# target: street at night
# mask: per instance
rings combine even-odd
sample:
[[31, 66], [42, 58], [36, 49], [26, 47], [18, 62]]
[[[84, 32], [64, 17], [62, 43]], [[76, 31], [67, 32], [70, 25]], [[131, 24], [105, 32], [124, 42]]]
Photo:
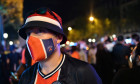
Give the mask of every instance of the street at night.
[[140, 68], [140, 26], [139, 22], [140, 18], [140, 0], [0, 0], [0, 84], [139, 84]]

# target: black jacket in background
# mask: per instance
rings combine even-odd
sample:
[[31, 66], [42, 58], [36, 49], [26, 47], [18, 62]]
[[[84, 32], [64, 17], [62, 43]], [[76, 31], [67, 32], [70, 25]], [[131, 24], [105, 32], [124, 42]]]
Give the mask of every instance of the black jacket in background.
[[129, 68], [124, 68], [119, 70], [116, 74], [113, 79], [113, 83], [111, 84], [139, 84], [140, 83], [139, 78], [140, 80], [139, 76], [140, 78], [140, 66], [137, 66], [131, 69]]
[[10, 84], [9, 81], [9, 74], [8, 67], [6, 62], [7, 58], [7, 56], [3, 54], [0, 54], [0, 84]]
[[124, 65], [127, 66], [128, 66], [128, 60], [126, 60], [125, 56], [130, 56], [130, 51], [129, 47], [126, 46], [120, 43], [117, 43], [113, 48], [112, 55], [114, 63], [114, 66], [120, 66], [120, 67]]

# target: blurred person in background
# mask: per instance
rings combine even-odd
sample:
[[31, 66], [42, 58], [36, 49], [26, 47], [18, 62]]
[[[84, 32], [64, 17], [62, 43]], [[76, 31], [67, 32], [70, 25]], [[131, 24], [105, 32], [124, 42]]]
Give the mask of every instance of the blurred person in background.
[[81, 47], [80, 48], [80, 44], [78, 44], [78, 49], [80, 60], [87, 62], [88, 62], [87, 53], [86, 54], [86, 49], [85, 49]]
[[114, 64], [113, 62], [114, 66], [114, 72], [117, 72], [120, 68], [124, 68], [128, 67], [128, 59], [130, 55], [130, 51], [128, 46], [125, 46], [124, 37], [121, 35], [120, 34], [117, 38], [117, 42], [113, 48], [112, 55], [113, 60]]
[[72, 51], [71, 55], [72, 57], [80, 60], [80, 56], [78, 50], [79, 52], [78, 46], [72, 46], [71, 49], [71, 53]]
[[21, 62], [21, 54], [16, 52], [16, 48], [17, 49], [15, 45], [11, 45], [9, 49], [10, 51], [9, 55], [8, 53], [7, 55], [7, 59], [8, 71], [8, 75], [10, 80], [10, 84], [14, 83], [17, 84], [16, 82], [12, 82], [12, 80], [10, 78], [11, 74], [15, 72], [16, 72], [16, 71], [18, 67]]
[[139, 84], [140, 69], [140, 42], [139, 44], [138, 42], [137, 47], [135, 52], [137, 59], [135, 59], [136, 63], [136, 65], [131, 68], [124, 68], [119, 70], [114, 77], [113, 80], [112, 84]]
[[0, 84], [10, 84], [9, 79], [8, 68], [7, 63], [6, 59], [7, 61], [7, 57], [4, 53], [4, 50], [2, 45], [0, 43]]
[[[130, 48], [132, 51], [136, 46], [137, 45], [140, 43], [140, 38], [138, 34], [134, 33], [133, 35], [132, 33], [131, 39], [132, 37], [132, 42]], [[132, 63], [133, 61], [133, 66], [137, 65], [136, 64], [136, 61], [137, 55], [135, 55], [135, 51], [131, 59], [133, 60]]]
[[95, 66], [96, 64], [96, 55], [97, 49], [95, 45], [93, 45], [89, 48], [88, 55], [88, 61], [91, 65]]
[[21, 61], [21, 54], [20, 54], [16, 52], [16, 48], [15, 45], [11, 45], [10, 48], [10, 52], [7, 56], [9, 61], [9, 64], [10, 72], [14, 72], [18, 69], [17, 68], [19, 65]]
[[140, 38], [138, 34], [132, 34], [131, 39], [132, 37], [132, 43], [131, 44], [135, 46], [140, 42]]
[[35, 62], [31, 57], [29, 52], [26, 46], [24, 46], [24, 47], [21, 54], [22, 54], [21, 62], [17, 69], [15, 73], [11, 74], [10, 78], [11, 78], [13, 83], [16, 84], [17, 84], [19, 80], [21, 75], [24, 71], [26, 69], [35, 64]]
[[112, 52], [114, 45], [114, 43], [112, 42], [110, 37], [109, 36], [105, 36], [104, 39], [104, 44], [106, 49], [110, 52]]
[[97, 46], [96, 61], [96, 69], [103, 82], [103, 84], [111, 84], [113, 75], [112, 60], [110, 52], [105, 48], [103, 43], [98, 43]]

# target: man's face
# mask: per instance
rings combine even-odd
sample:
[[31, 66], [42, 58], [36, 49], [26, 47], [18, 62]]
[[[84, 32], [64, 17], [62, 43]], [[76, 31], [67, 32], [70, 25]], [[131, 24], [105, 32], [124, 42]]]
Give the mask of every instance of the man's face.
[[31, 28], [27, 30], [26, 31], [27, 36], [26, 43], [26, 44], [30, 53], [32, 57], [35, 61], [41, 61], [46, 59], [50, 57], [55, 51], [59, 50], [60, 46], [59, 48], [59, 45], [62, 40], [62, 38], [59, 38], [59, 34], [57, 34], [51, 31], [44, 28], [40, 28], [34, 27], [35, 28]]
[[[33, 36], [40, 39], [48, 39], [52, 38], [55, 44], [56, 42], [57, 44], [61, 42], [62, 40], [63, 39], [58, 37], [60, 36], [56, 35], [57, 34], [45, 28], [41, 28], [35, 27], [33, 28], [31, 28], [26, 30], [27, 38], [30, 36]], [[26, 38], [26, 40], [27, 40], [27, 39]]]
[[56, 37], [52, 32], [44, 28], [41, 28], [36, 27], [32, 28], [26, 30], [27, 37], [32, 36], [33, 36], [40, 39], [47, 39]]

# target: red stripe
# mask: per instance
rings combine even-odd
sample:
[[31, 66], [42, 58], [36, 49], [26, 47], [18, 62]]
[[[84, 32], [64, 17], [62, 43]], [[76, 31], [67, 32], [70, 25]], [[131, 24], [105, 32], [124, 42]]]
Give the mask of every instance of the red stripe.
[[59, 69], [56, 73], [49, 78], [46, 79], [42, 78], [42, 77], [39, 73], [38, 71], [37, 74], [37, 78], [36, 81], [37, 79], [36, 84], [52, 84], [55, 80], [56, 82], [59, 75]]
[[28, 18], [34, 16], [41, 16], [48, 17], [52, 19], [58, 21], [53, 17], [55, 16], [53, 16], [48, 12], [45, 14], [40, 15], [42, 14], [38, 14], [36, 13], [29, 16], [28, 17]]

